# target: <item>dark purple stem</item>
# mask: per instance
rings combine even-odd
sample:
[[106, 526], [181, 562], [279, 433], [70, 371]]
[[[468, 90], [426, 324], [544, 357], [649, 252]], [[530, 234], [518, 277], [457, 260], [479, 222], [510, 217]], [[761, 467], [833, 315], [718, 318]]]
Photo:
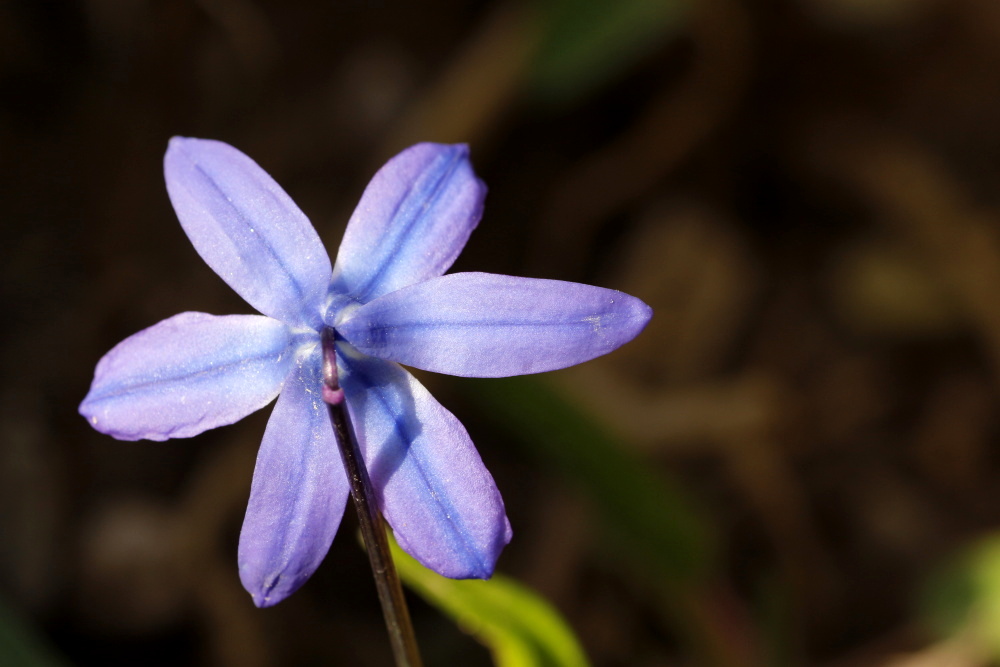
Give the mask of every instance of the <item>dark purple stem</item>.
[[336, 438], [351, 487], [351, 492], [358, 515], [362, 534], [369, 557], [397, 667], [418, 667], [422, 665], [411, 621], [401, 585], [390, 552], [384, 523], [377, 506], [375, 494], [352, 427], [343, 392], [338, 379], [333, 329], [325, 327], [322, 333], [323, 369], [323, 399], [327, 402]]

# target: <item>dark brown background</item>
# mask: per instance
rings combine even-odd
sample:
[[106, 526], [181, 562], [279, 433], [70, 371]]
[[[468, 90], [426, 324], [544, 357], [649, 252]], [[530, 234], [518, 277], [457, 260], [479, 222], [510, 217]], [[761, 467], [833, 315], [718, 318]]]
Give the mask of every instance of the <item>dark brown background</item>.
[[[997, 420], [1000, 331], [1000, 4], [987, 0], [701, 0], [664, 19], [652, 37], [618, 38], [598, 59], [546, 77], [542, 56], [556, 39], [593, 29], [550, 8], [559, 2], [176, 0], [7, 1], [0, 4], [0, 261], [3, 317], [0, 398], [0, 600], [15, 618], [9, 631], [80, 665], [386, 665], [390, 655], [351, 513], [315, 580], [275, 610], [257, 611], [237, 582], [234, 545], [267, 412], [185, 442], [121, 443], [92, 431], [76, 413], [98, 358], [120, 339], [179, 311], [248, 312], [248, 308], [199, 260], [171, 213], [160, 165], [170, 135], [224, 139], [251, 155], [279, 181], [312, 219], [332, 253], [366, 180], [385, 159], [416, 140], [468, 141], [477, 170], [491, 188], [484, 220], [455, 268], [582, 281], [629, 291], [654, 306], [657, 316], [639, 340], [605, 359], [543, 379], [700, 510], [704, 529], [716, 535], [704, 582], [680, 602], [648, 584], [651, 574], [617, 553], [596, 508], [606, 501], [551, 459], [538, 458], [516, 421], [497, 417], [475, 382], [420, 376], [468, 427], [505, 495], [516, 535], [498, 567], [540, 590], [568, 617], [595, 665], [988, 665], [985, 635], [971, 630], [948, 642], [928, 623], [920, 601], [941, 567], [1000, 526]], [[417, 599], [417, 630], [429, 665], [489, 665], [488, 652]]]

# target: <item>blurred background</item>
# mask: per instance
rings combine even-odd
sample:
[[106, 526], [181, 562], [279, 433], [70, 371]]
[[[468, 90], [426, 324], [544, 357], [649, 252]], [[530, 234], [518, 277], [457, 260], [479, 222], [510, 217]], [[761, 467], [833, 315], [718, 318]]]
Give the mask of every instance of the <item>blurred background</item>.
[[[531, 587], [564, 615], [594, 666], [964, 666], [993, 665], [1000, 654], [1000, 194], [1000, 3], [984, 0], [511, 0], [489, 2], [366, 0], [6, 0], [0, 3], [0, 265], [3, 317], [0, 377], [0, 663], [7, 665], [389, 665], [385, 632], [351, 509], [324, 565], [304, 589], [273, 609], [257, 611], [238, 581], [234, 554], [253, 463], [269, 410], [187, 441], [123, 443], [93, 432], [76, 412], [99, 358], [122, 338], [178, 312], [244, 313], [248, 308], [197, 256], [175, 219], [163, 185], [162, 158], [170, 135], [224, 139], [255, 158], [309, 215], [332, 253], [365, 183], [387, 158], [416, 141], [469, 142], [477, 171], [490, 187], [484, 219], [454, 268], [594, 283], [632, 293], [654, 306], [655, 318], [639, 339], [606, 358], [546, 376], [491, 381], [419, 375], [435, 396], [465, 423], [504, 495], [515, 534], [498, 570]], [[492, 665], [491, 651], [418, 595], [410, 599], [427, 665]]]

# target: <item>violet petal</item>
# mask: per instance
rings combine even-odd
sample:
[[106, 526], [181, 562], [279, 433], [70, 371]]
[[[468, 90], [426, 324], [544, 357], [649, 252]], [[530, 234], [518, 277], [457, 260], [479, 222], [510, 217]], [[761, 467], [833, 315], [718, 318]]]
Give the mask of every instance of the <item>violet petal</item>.
[[160, 440], [197, 435], [205, 430], [232, 423], [263, 407], [278, 395], [293, 359], [293, 337], [286, 325], [274, 319], [257, 315], [215, 316], [193, 311], [176, 315], [131, 336], [114, 347], [98, 362], [92, 387], [78, 409], [95, 429], [123, 440]]
[[314, 572], [326, 554], [340, 524], [349, 491], [348, 482], [334, 436], [327, 406], [321, 398], [321, 359], [318, 347], [296, 362], [268, 422], [258, 455], [247, 509], [239, 541], [238, 560], [241, 580], [258, 607], [270, 606], [284, 599], [300, 587]]
[[286, 322], [318, 328], [331, 273], [330, 259], [314, 228], [304, 214], [274, 180], [251, 159], [233, 147], [217, 141], [175, 137], [170, 142], [164, 161], [167, 190], [180, 222], [197, 251], [209, 266], [253, 307], [264, 314]]
[[610, 352], [637, 336], [652, 316], [652, 310], [639, 299], [617, 291], [583, 284], [482, 273], [459, 273], [440, 277], [393, 292], [349, 312], [336, 326], [341, 335], [363, 353], [430, 371], [469, 377], [498, 377], [535, 373], [567, 367]]
[[342, 343], [338, 347], [342, 381], [351, 417], [381, 508], [402, 548], [430, 569], [450, 578], [488, 578], [502, 549], [511, 539], [511, 530], [498, 489], [461, 423], [435, 400], [417, 380], [398, 365], [361, 355]]
[[393, 158], [377, 172], [367, 187], [348, 224], [335, 266], [332, 290], [349, 296], [362, 303], [411, 284], [442, 275], [456, 259], [481, 216], [486, 187], [475, 175], [470, 164], [467, 146], [421, 143], [405, 150]]

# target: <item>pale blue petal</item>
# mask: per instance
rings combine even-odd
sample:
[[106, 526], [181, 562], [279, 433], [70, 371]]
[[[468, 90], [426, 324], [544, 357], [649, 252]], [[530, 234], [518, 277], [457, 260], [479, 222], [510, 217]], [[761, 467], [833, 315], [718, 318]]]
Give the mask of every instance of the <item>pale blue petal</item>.
[[405, 286], [441, 275], [452, 265], [481, 217], [486, 187], [475, 175], [469, 162], [467, 146], [423, 143], [407, 149], [390, 160], [371, 180], [350, 220], [337, 257], [332, 288], [334, 292], [349, 296], [362, 303]]
[[348, 483], [326, 405], [321, 398], [321, 359], [318, 346], [293, 368], [269, 420], [257, 459], [248, 506], [240, 537], [238, 558], [241, 581], [259, 607], [271, 606], [284, 599], [301, 586], [314, 572], [326, 554], [340, 524], [349, 491]]
[[331, 271], [329, 256], [309, 220], [274, 180], [250, 158], [225, 143], [209, 140], [175, 137], [170, 142], [164, 161], [167, 190], [180, 222], [194, 246], [206, 263], [252, 306], [262, 313], [292, 324], [304, 324], [316, 329], [320, 324]]
[[233, 423], [264, 406], [277, 396], [293, 359], [293, 337], [286, 325], [274, 319], [257, 315], [214, 316], [202, 313], [188, 312], [171, 317], [122, 341], [99, 361], [89, 393], [78, 409], [95, 429], [123, 440], [149, 439], [154, 440], [194, 436], [208, 429]]
[[497, 377], [535, 373], [567, 367], [607, 353], [635, 338], [651, 318], [652, 310], [640, 300], [618, 291], [582, 284], [481, 273], [459, 273], [441, 277], [393, 292], [347, 313], [335, 326], [342, 336], [363, 353], [430, 371], [468, 377]]
[[351, 416], [381, 508], [402, 547], [424, 565], [448, 578], [487, 578], [492, 574], [497, 558], [512, 536], [500, 494], [462, 424], [436, 401], [418, 381], [396, 364], [362, 356], [345, 344], [338, 345], [342, 384]]

